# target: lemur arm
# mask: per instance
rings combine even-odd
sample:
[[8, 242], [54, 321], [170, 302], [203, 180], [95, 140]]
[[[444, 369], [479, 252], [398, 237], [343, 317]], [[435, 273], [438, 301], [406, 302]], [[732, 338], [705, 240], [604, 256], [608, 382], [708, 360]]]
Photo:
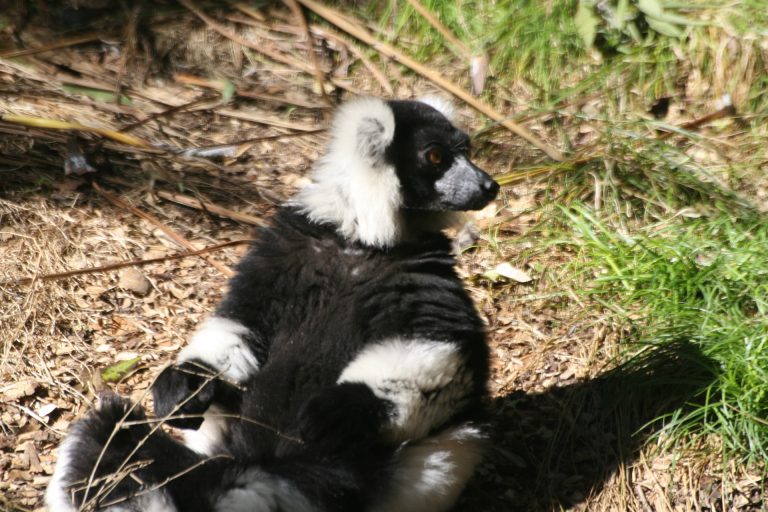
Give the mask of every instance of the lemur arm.
[[228, 409], [235, 409], [239, 399], [239, 386], [245, 383], [264, 363], [256, 356], [259, 351], [258, 338], [248, 327], [236, 321], [218, 316], [212, 316], [204, 322], [194, 335], [188, 345], [180, 352], [176, 363], [164, 369], [154, 383], [152, 388], [156, 415], [161, 416], [193, 415], [198, 417], [170, 420], [170, 424], [184, 428], [198, 428], [202, 422], [202, 415], [214, 402]]

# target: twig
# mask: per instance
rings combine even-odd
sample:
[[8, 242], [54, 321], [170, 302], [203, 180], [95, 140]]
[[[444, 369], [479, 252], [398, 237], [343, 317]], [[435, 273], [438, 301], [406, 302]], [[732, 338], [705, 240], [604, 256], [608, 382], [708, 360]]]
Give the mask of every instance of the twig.
[[[120, 198], [101, 188], [96, 182], [92, 182], [92, 187], [103, 196], [118, 207], [125, 209], [146, 220], [156, 226], [177, 243], [191, 251], [199, 250], [185, 238], [179, 234], [155, 217], [137, 208], [130, 205]], [[201, 254], [200, 257], [204, 259], [227, 277], [234, 275], [233, 271], [226, 266], [220, 263], [206, 254]]]
[[235, 93], [238, 96], [247, 98], [279, 103], [310, 109], [327, 109], [329, 106], [304, 100], [297, 98], [290, 98], [273, 95], [247, 90], [243, 90], [238, 88]]
[[206, 25], [226, 38], [248, 48], [258, 51], [273, 60], [299, 68], [306, 72], [313, 73], [312, 67], [302, 63], [298, 63], [294, 60], [276, 51], [271, 50], [263, 45], [259, 45], [240, 36], [240, 35], [214, 20], [203, 12], [190, 0], [179, 0], [179, 2], [202, 20]]
[[372, 75], [380, 84], [388, 95], [394, 95], [394, 90], [385, 74], [369, 59], [365, 55], [357, 46], [337, 32], [317, 25], [310, 25], [310, 29], [314, 34], [327, 39], [333, 39], [346, 46], [353, 55], [360, 60]]
[[117, 131], [124, 133], [143, 125], [150, 121], [161, 118], [170, 116], [179, 112], [199, 105], [206, 102], [216, 100], [217, 96], [211, 95], [209, 96], [204, 96], [198, 99], [176, 106], [167, 109], [160, 112], [153, 113], [142, 119], [124, 126]]
[[303, 33], [307, 43], [307, 52], [309, 60], [313, 67], [316, 81], [321, 94], [325, 102], [330, 105], [331, 101], [325, 90], [325, 83], [324, 74], [321, 68], [314, 49], [314, 41], [301, 6], [294, 0], [282, 0], [291, 10], [298, 21], [299, 26]]
[[[103, 458], [105, 456], [110, 444], [134, 410], [139, 406], [140, 400], [136, 400], [126, 411], [122, 417], [115, 425], [111, 433], [104, 444], [96, 460], [93, 468], [88, 478], [82, 499], [83, 509], [96, 503], [101, 495], [107, 496], [120, 482], [113, 482], [112, 485], [105, 484], [89, 502], [88, 497], [89, 492], [96, 478], [96, 474]], [[126, 456], [121, 464], [113, 474], [116, 475], [123, 471], [127, 464], [128, 466], [131, 459], [157, 430], [160, 429], [164, 422], [159, 422], [149, 429], [150, 430], [133, 448]], [[218, 375], [213, 375], [208, 379], [204, 380], [192, 393], [174, 407], [171, 414], [176, 412], [199, 393], [206, 386]], [[157, 375], [154, 380], [144, 392], [145, 395], [152, 389], [157, 378]]]
[[50, 426], [44, 418], [39, 415], [29, 408], [22, 405], [11, 402], [3, 402], [4, 404], [12, 406], [17, 408], [21, 411], [25, 413], [38, 422], [43, 425], [43, 427], [61, 437], [65, 435], [65, 432], [60, 431]]
[[641, 503], [643, 508], [644, 512], [652, 512], [654, 509], [650, 505], [646, 497], [640, 484], [636, 484], [634, 488], [636, 495]]
[[223, 116], [244, 120], [256, 123], [299, 131], [308, 132], [315, 132], [321, 128], [317, 125], [311, 125], [301, 124], [265, 117], [253, 112], [246, 112], [233, 109], [217, 109], [216, 113]]
[[59, 130], [80, 131], [95, 133], [122, 143], [141, 148], [150, 148], [150, 144], [136, 137], [113, 130], [83, 125], [82, 124], [45, 118], [22, 115], [5, 114], [0, 117], [5, 122], [36, 128]]
[[[572, 157], [555, 165], [543, 165], [515, 171], [495, 177], [496, 181], [503, 186], [540, 176], [553, 174], [557, 172], [569, 171], [596, 159], [603, 158], [607, 155], [604, 150], [592, 151], [590, 146], [582, 150]], [[702, 117], [675, 127], [679, 130], [692, 130], [712, 121], [733, 115], [737, 112], [731, 104], [726, 104], [723, 108]], [[657, 135], [656, 140], [662, 141], [674, 135], [681, 135], [679, 131], [672, 130], [663, 132]], [[642, 142], [637, 140], [634, 144], [638, 145]]]
[[463, 57], [469, 62], [472, 58], [472, 53], [469, 48], [465, 45], [444, 25], [440, 21], [437, 17], [417, 0], [407, 0], [409, 4], [437, 30], [460, 53], [459, 57]]
[[222, 144], [207, 146], [203, 146], [177, 150], [176, 154], [186, 157], [200, 157], [205, 159], [209, 159], [215, 157], [237, 157], [254, 145], [254, 143], [269, 140], [273, 140], [306, 136], [323, 132], [327, 129], [319, 129], [311, 131], [283, 133], [250, 138], [237, 141], [227, 144]]
[[57, 41], [38, 48], [31, 48], [19, 50], [7, 50], [0, 52], [0, 58], [12, 58], [37, 54], [76, 45], [99, 40], [99, 39], [105, 35], [98, 33], [91, 33]]
[[265, 423], [255, 420], [241, 414], [227, 413], [213, 413], [207, 412], [204, 414], [176, 414], [164, 416], [161, 418], [125, 421], [122, 425], [126, 426], [150, 424], [160, 422], [165, 422], [169, 420], [197, 418], [218, 418], [233, 419], [258, 426], [273, 433], [276, 436], [298, 444], [304, 444], [304, 441], [300, 438], [286, 434], [274, 427]]
[[[459, 98], [483, 114], [499, 122], [508, 129], [526, 140], [544, 152], [552, 159], [558, 161], [563, 161], [564, 157], [558, 150], [546, 144], [528, 130], [508, 119], [503, 115], [454, 84], [441, 76], [433, 70], [423, 65], [391, 46], [378, 40], [365, 29], [349, 21], [336, 11], [313, 0], [296, 0], [337, 27], [369, 45], [387, 57], [395, 59], [415, 72], [430, 80], [443, 89]], [[183, 2], [188, 0], [179, 0]]]
[[[313, 109], [325, 109], [329, 106], [300, 100], [294, 100], [282, 97], [236, 88], [234, 95], [237, 96], [275, 102]], [[185, 73], [178, 73], [174, 75], [175, 81], [184, 84], [189, 84], [212, 89], [221, 90], [220, 81], [206, 79]]]
[[139, 267], [161, 262], [187, 258], [221, 250], [228, 247], [247, 244], [253, 240], [246, 239], [244, 240], [235, 240], [221, 243], [204, 248], [199, 250], [160, 257], [147, 259], [125, 261], [101, 266], [78, 269], [63, 272], [31, 277], [27, 277], [0, 282], [0, 287], [12, 285], [17, 285], [30, 284], [37, 280], [40, 281], [50, 281], [69, 278], [80, 275], [101, 272], [110, 271], [132, 266]]
[[[385, 74], [369, 59], [365, 56], [364, 52], [343, 35], [332, 29], [314, 24], [310, 24], [309, 29], [315, 36], [329, 40], [333, 40], [338, 44], [345, 46], [356, 58], [358, 58], [389, 95], [393, 95], [394, 91]], [[275, 31], [281, 32], [294, 35], [298, 34], [298, 29], [294, 26], [279, 24], [273, 24], [269, 27]], [[242, 20], [238, 19], [234, 21], [255, 26], [258, 24], [249, 20]], [[242, 12], [251, 15], [246, 10]]]
[[265, 226], [267, 223], [261, 219], [254, 216], [232, 210], [207, 202], [202, 201], [196, 198], [181, 194], [162, 191], [155, 193], [161, 198], [189, 207], [204, 211], [239, 222], [259, 226]]
[[[179, 2], [196, 15], [215, 31], [238, 44], [245, 47], [256, 51], [275, 61], [285, 64], [309, 74], [313, 75], [315, 71], [312, 66], [282, 54], [279, 52], [271, 50], [264, 46], [248, 40], [214, 20], [201, 11], [191, 0], [179, 0]], [[344, 82], [330, 77], [330, 82], [335, 86], [349, 91], [355, 93], [359, 93], [356, 89]]]
[[[683, 130], [688, 130], [688, 131], [696, 129], [705, 124], [726, 117], [735, 115], [736, 111], [735, 108], [729, 101], [723, 108], [699, 118], [683, 124], [679, 128]], [[657, 140], [664, 140], [678, 133], [674, 131], [666, 131], [657, 136]]]
[[[118, 504], [126, 502], [130, 499], [151, 493], [167, 485], [174, 480], [178, 479], [199, 467], [215, 459], [219, 459], [234, 460], [233, 456], [225, 454], [215, 454], [200, 460], [188, 467], [176, 473], [165, 478], [162, 482], [142, 488], [137, 492], [131, 495], [122, 497], [109, 501], [103, 500], [99, 503], [99, 507], [106, 509]], [[131, 422], [124, 422], [125, 426]]]

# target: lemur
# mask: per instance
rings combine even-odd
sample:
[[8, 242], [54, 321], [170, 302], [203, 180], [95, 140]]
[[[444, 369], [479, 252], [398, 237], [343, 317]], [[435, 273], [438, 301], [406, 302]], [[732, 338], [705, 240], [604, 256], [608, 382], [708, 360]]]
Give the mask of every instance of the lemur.
[[[280, 209], [240, 263], [222, 302], [179, 355], [177, 363], [163, 370], [153, 385], [155, 412], [160, 419], [189, 430], [185, 446], [167, 435], [134, 404], [109, 396], [101, 407], [75, 425], [60, 449], [59, 462], [46, 495], [51, 512], [68, 512], [84, 504], [110, 510], [398, 511], [446, 510], [452, 506], [481, 457], [489, 354], [483, 324], [456, 271], [449, 239], [440, 231], [454, 212], [482, 208], [498, 194], [498, 184], [468, 159], [469, 137], [453, 125], [445, 103], [432, 101], [389, 101], [365, 97], [342, 105], [333, 120], [329, 148], [313, 169], [312, 181]], [[117, 482], [105, 476], [117, 472], [123, 475]]]

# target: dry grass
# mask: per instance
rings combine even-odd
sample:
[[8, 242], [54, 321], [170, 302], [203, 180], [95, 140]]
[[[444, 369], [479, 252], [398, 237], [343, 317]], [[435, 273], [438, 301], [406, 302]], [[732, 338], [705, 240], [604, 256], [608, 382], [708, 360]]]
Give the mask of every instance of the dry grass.
[[[152, 115], [157, 117], [128, 132], [161, 148], [150, 151], [81, 134], [78, 141], [98, 173], [65, 177], [62, 164], [74, 153], [67, 133], [0, 123], [0, 430], [0, 510], [38, 510], [55, 461], [56, 446], [72, 420], [84, 413], [105, 388], [140, 398], [158, 371], [167, 364], [222, 295], [227, 278], [207, 260], [194, 256], [129, 270], [97, 272], [66, 279], [17, 284], [19, 278], [174, 254], [184, 251], [157, 227], [99, 194], [90, 184], [91, 180], [153, 217], [198, 248], [251, 236], [251, 227], [160, 199], [156, 192], [178, 192], [260, 218], [267, 218], [276, 203], [296, 189], [323, 146], [323, 133], [248, 142], [240, 142], [325, 126], [328, 117], [311, 75], [285, 63], [278, 64], [213, 32], [187, 11], [162, 8], [152, 20], [156, 47], [168, 50], [167, 59], [146, 59], [142, 32], [127, 30], [119, 44], [68, 47], [19, 61], [0, 58], [0, 114], [27, 114], [116, 130]], [[457, 509], [496, 511], [519, 510], [663, 511], [758, 510], [760, 478], [739, 467], [722, 467], [716, 440], [706, 440], [682, 457], [669, 450], [660, 438], [648, 445], [649, 421], [681, 404], [659, 382], [679, 371], [679, 353], [636, 373], [610, 372], [627, 326], [616, 322], [600, 305], [559, 284], [565, 282], [564, 270], [576, 255], [561, 247], [536, 247], [524, 235], [537, 226], [546, 210], [537, 209], [555, 192], [548, 183], [524, 181], [499, 200], [500, 213], [478, 222], [487, 228], [477, 248], [462, 255], [461, 270], [490, 328], [493, 355], [494, 447]], [[269, 10], [270, 24], [227, 8], [212, 12], [221, 20], [237, 20], [239, 33], [291, 58], [301, 60], [307, 48], [287, 10]], [[529, 145], [494, 130], [483, 136], [482, 165], [497, 176], [542, 159]], [[364, 66], [354, 66], [353, 53], [332, 39], [320, 53], [321, 65], [349, 90], [380, 94], [383, 87]], [[534, 113], [528, 125], [555, 147], [564, 137], [587, 142], [600, 125], [580, 125], [588, 131], [569, 134], [571, 122], [552, 128], [548, 114]], [[533, 271], [533, 284], [491, 283], [480, 275], [504, 260]], [[398, 67], [373, 59], [395, 85], [400, 98], [431, 90], [430, 84], [402, 76]], [[123, 105], [63, 88], [68, 83], [114, 91], [119, 82], [131, 104]], [[141, 362], [119, 383], [103, 383], [100, 373], [112, 364], [139, 356]], [[232, 153], [222, 158], [182, 157], [176, 150], [234, 144]], [[34, 20], [22, 33], [28, 46], [56, 38]], [[220, 250], [211, 255], [221, 265], [233, 267], [243, 247]], [[529, 91], [521, 84], [506, 105], [520, 112]], [[215, 88], [185, 85], [189, 80], [173, 79], [172, 70], [183, 70]], [[461, 108], [461, 118], [474, 130], [484, 125], [470, 109]], [[189, 104], [189, 108], [168, 114], [170, 108]], [[146, 292], [140, 291], [143, 277], [151, 284]], [[230, 95], [232, 87], [247, 94]]]

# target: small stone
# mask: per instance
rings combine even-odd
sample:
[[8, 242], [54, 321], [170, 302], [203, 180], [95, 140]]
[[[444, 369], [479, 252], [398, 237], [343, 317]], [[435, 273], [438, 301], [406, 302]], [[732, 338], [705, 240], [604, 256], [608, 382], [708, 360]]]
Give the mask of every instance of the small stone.
[[148, 294], [151, 288], [151, 283], [145, 275], [137, 269], [132, 267], [121, 270], [118, 286], [123, 289], [129, 290], [141, 296]]

